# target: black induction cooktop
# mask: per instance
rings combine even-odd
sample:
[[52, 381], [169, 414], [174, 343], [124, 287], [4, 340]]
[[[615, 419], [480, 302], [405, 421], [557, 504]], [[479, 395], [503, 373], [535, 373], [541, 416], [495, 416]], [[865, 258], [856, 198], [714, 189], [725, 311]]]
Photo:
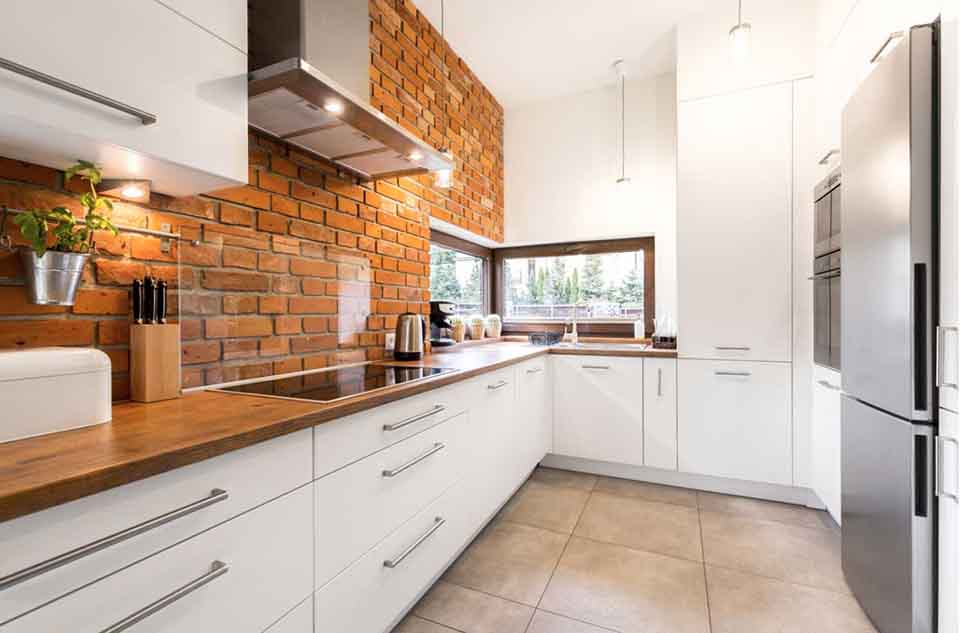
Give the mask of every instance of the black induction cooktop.
[[374, 391], [395, 385], [405, 384], [456, 371], [455, 369], [417, 366], [407, 366], [384, 364], [366, 364], [309, 372], [287, 377], [268, 379], [220, 388], [219, 390], [228, 392], [289, 398], [322, 402], [329, 402]]

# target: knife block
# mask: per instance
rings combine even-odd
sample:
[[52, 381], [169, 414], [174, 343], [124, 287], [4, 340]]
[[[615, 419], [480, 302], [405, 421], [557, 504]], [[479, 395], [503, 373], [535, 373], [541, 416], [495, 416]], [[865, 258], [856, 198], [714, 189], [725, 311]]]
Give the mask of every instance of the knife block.
[[130, 331], [130, 383], [132, 400], [146, 403], [176, 398], [180, 396], [181, 354], [179, 324], [132, 324]]

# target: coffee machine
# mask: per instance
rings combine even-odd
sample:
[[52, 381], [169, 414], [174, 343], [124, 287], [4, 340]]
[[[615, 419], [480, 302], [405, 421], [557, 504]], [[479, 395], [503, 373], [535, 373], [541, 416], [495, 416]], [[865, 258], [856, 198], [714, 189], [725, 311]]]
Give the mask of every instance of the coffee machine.
[[450, 330], [453, 326], [448, 319], [456, 313], [456, 304], [451, 302], [443, 301], [430, 301], [430, 315], [431, 345], [434, 347], [445, 347], [454, 345], [455, 341], [450, 336]]

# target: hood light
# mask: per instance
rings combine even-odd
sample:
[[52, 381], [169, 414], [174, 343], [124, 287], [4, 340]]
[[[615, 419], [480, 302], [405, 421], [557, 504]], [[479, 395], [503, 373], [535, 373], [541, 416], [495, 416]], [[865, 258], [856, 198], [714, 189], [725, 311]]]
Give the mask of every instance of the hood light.
[[333, 99], [329, 99], [323, 102], [323, 109], [328, 113], [337, 115], [344, 113], [344, 106], [342, 102], [338, 100]]
[[422, 153], [418, 151], [412, 151], [408, 156], [409, 159], [414, 162], [420, 162], [424, 157]]

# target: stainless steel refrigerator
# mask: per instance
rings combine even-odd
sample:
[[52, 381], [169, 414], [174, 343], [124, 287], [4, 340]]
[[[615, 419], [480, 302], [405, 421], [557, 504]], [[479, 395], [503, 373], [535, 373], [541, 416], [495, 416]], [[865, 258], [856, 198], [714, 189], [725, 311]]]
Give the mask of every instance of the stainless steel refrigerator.
[[842, 555], [844, 575], [858, 600], [880, 633], [931, 633], [935, 631], [934, 602], [934, 508], [932, 488], [932, 441], [936, 425], [932, 357], [936, 294], [934, 198], [937, 184], [936, 101], [936, 27], [929, 25], [914, 27], [888, 45], [844, 109], [842, 143], [844, 198], [842, 267], [844, 278], [841, 301], [843, 365], [842, 434]]

